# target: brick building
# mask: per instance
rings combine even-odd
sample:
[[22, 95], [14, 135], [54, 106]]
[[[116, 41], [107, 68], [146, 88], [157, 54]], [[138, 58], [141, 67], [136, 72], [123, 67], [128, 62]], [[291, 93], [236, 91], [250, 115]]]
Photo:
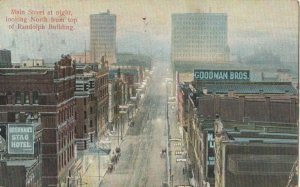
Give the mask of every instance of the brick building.
[[[41, 126], [40, 119], [37, 115], [33, 116], [29, 112], [23, 113], [18, 116], [26, 116], [26, 118], [22, 117], [18, 119], [15, 123], [0, 123], [1, 133], [0, 142], [1, 146], [0, 157], [1, 155], [0, 166], [0, 186], [24, 186], [28, 187], [33, 186], [42, 186], [41, 175], [42, 170], [41, 149], [41, 141], [42, 131]], [[8, 151], [8, 146], [12, 145], [17, 141], [13, 141], [8, 137], [10, 133], [11, 135], [8, 125], [23, 128], [24, 126], [33, 128], [33, 132], [32, 134], [34, 137], [32, 142], [28, 141], [29, 146], [26, 147], [33, 148], [32, 154], [27, 152], [21, 149]], [[5, 121], [3, 118], [1, 121]], [[20, 140], [16, 142], [21, 142]], [[26, 135], [30, 135], [30, 133]]]
[[75, 134], [77, 149], [82, 150], [87, 149], [89, 143], [95, 141], [97, 121], [97, 100], [95, 96], [95, 82], [96, 72], [92, 71], [90, 66], [76, 63], [76, 88], [75, 92], [76, 108], [75, 116], [76, 120]]
[[23, 114], [30, 113], [39, 115], [42, 128], [41, 145], [42, 143], [42, 152], [41, 156], [42, 162], [42, 186], [54, 186], [67, 185], [69, 182], [69, 178], [72, 174], [72, 169], [75, 157], [74, 153], [75, 145], [75, 120], [74, 116], [75, 110], [75, 100], [74, 96], [75, 84], [75, 70], [71, 62], [71, 58], [67, 55], [62, 58], [59, 62], [55, 64], [54, 68], [46, 68], [24, 69], [20, 68], [6, 69], [0, 69], [0, 81], [1, 105], [0, 110], [1, 118], [1, 122], [16, 122], [18, 116], [24, 118]]
[[108, 83], [109, 85], [108, 77], [109, 75], [108, 66], [106, 63], [105, 67], [103, 64], [97, 73], [95, 79], [95, 95], [97, 103], [96, 109], [97, 115], [96, 113], [97, 120], [96, 133], [98, 136], [96, 137], [99, 137], [105, 133], [108, 127], [108, 112], [109, 100]]
[[213, 123], [207, 121], [214, 121], [216, 113], [221, 116], [222, 120], [236, 124], [247, 123], [243, 128], [249, 128], [249, 124], [255, 127], [258, 124], [268, 126], [277, 126], [284, 133], [284, 128], [295, 127], [298, 119], [298, 101], [297, 90], [289, 83], [273, 83], [262, 82], [258, 83], [237, 81], [238, 82], [198, 81], [194, 81], [190, 83], [180, 84], [177, 90], [178, 108], [178, 119], [183, 128], [183, 142], [187, 151], [188, 159], [188, 167], [189, 175], [194, 186], [204, 186], [209, 183], [212, 187], [214, 184], [214, 166], [210, 167], [206, 164], [209, 162], [213, 164], [214, 160], [207, 160], [209, 154], [213, 154], [215, 150], [208, 151], [207, 146], [209, 141], [208, 138], [214, 139], [212, 134], [208, 135], [209, 129], [213, 131]]
[[[241, 128], [237, 126], [228, 130], [219, 119], [214, 122], [215, 146], [215, 186], [218, 187], [250, 187], [254, 186], [259, 187], [271, 186], [278, 187], [285, 186], [289, 183], [290, 186], [295, 186], [298, 181], [298, 175], [295, 171], [295, 166], [298, 165], [298, 127], [286, 127], [286, 128], [271, 126], [256, 125], [256, 127], [248, 129], [244, 127]], [[224, 127], [221, 131], [217, 132], [218, 126]]]

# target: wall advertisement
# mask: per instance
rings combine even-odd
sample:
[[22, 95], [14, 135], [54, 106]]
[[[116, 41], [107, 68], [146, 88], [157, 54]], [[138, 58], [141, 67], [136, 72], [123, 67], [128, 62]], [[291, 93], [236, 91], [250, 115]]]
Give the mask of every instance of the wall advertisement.
[[33, 125], [29, 124], [8, 124], [8, 154], [34, 154], [34, 129]]

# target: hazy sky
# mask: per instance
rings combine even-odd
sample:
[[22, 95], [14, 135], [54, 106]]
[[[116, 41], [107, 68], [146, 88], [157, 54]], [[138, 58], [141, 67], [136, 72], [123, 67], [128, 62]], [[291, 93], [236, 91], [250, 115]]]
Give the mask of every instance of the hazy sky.
[[[40, 58], [47, 57], [58, 58], [62, 53], [66, 54], [75, 51], [84, 51], [85, 41], [89, 47], [89, 15], [97, 13], [104, 12], [109, 9], [111, 13], [117, 15], [117, 31], [118, 51], [123, 51], [138, 52], [149, 51], [149, 46], [153, 46], [151, 52], [156, 54], [162, 51], [169, 53], [171, 32], [171, 13], [177, 13], [200, 12], [224, 12], [228, 14], [228, 40], [232, 53], [239, 53], [243, 45], [246, 52], [249, 47], [249, 53], [259, 46], [259, 48], [269, 49], [270, 46], [279, 45], [285, 50], [290, 53], [291, 51], [296, 54], [294, 47], [297, 43], [298, 23], [298, 6], [296, 0], [63, 0], [65, 1], [57, 0], [28, 0], [24, 1], [14, 0], [0, 0], [0, 48], [7, 48], [12, 50], [13, 54], [13, 61], [17, 63], [21, 56], [26, 56], [30, 58]], [[39, 31], [17, 30], [9, 29], [6, 21], [6, 17], [14, 17], [11, 13], [11, 9], [36, 10], [71, 10], [74, 18], [78, 18], [78, 22], [75, 26], [75, 31], [53, 31], [45, 30]], [[145, 26], [142, 17], [146, 17], [148, 23], [146, 27], [147, 32], [144, 32]], [[16, 45], [12, 44], [14, 40]]]

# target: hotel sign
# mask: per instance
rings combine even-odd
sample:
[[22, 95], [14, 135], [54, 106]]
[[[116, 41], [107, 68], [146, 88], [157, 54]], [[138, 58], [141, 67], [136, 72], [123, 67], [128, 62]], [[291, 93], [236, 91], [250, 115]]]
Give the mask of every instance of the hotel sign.
[[33, 125], [25, 124], [9, 124], [8, 127], [8, 153], [11, 154], [34, 154], [34, 129]]
[[197, 69], [199, 70], [194, 70], [194, 80], [211, 81], [249, 81], [250, 79], [250, 71], [248, 70], [201, 70]]

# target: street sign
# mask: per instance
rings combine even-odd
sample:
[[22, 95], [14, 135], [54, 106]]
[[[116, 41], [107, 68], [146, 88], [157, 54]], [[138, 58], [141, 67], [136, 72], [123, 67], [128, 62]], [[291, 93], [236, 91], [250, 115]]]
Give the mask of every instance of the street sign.
[[29, 124], [8, 124], [8, 153], [11, 154], [34, 154], [34, 129], [33, 125]]
[[176, 162], [186, 162], [188, 160], [185, 158], [176, 158]]

